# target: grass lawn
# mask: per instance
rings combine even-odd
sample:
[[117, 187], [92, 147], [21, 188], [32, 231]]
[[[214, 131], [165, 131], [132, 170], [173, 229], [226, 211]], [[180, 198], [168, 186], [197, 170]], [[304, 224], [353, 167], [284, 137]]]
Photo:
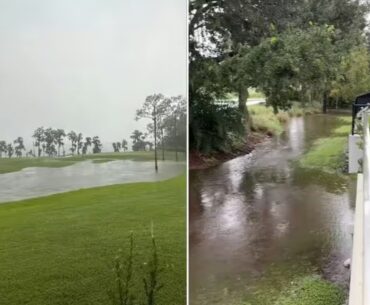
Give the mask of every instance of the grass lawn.
[[324, 280], [317, 276], [309, 276], [299, 280], [295, 282], [289, 287], [286, 288], [286, 290], [275, 303], [275, 305], [339, 305], [343, 304], [345, 300], [344, 293], [341, 288], [329, 282]]
[[308, 105], [303, 108], [298, 102], [293, 102], [292, 106], [289, 110], [285, 111], [280, 110], [277, 114], [274, 114], [272, 107], [267, 107], [263, 104], [261, 104], [250, 106], [248, 108], [250, 112], [251, 120], [251, 126], [254, 131], [265, 134], [272, 135], [277, 135], [281, 134], [284, 130], [284, 124], [292, 117], [298, 117], [318, 113], [320, 112], [319, 106], [316, 104]]
[[316, 141], [313, 146], [303, 157], [300, 161], [300, 164], [305, 167], [314, 168], [322, 168], [327, 170], [332, 171], [343, 169], [345, 162], [345, 153], [348, 141], [348, 135], [350, 132], [351, 122], [349, 117], [338, 117], [338, 125], [332, 132], [332, 136], [325, 138], [321, 138]]
[[[146, 161], [154, 160], [154, 152], [122, 152], [118, 153], [108, 153], [90, 154], [84, 155], [55, 158], [42, 157], [40, 158], [27, 157], [23, 158], [0, 158], [0, 174], [5, 173], [17, 171], [27, 167], [61, 167], [68, 166], [80, 161], [87, 160], [97, 160], [93, 162], [106, 162], [114, 160], [123, 160]], [[175, 152], [165, 151], [165, 160], [175, 160]], [[179, 160], [185, 161], [185, 154], [180, 152], [178, 155]], [[162, 158], [162, 153], [158, 150], [158, 159], [161, 160]]]
[[185, 304], [186, 281], [186, 180], [184, 175], [166, 181], [151, 183], [141, 183], [118, 185], [76, 191], [0, 205], [0, 305], [26, 304], [31, 305], [99, 305], [112, 304], [108, 295], [109, 290], [115, 287], [113, 268], [114, 259], [119, 249], [127, 249], [129, 235], [133, 230], [135, 241], [135, 270], [134, 274], [136, 295], [140, 296], [144, 294], [142, 286], [143, 264], [148, 261], [151, 249], [150, 229], [153, 221], [160, 263], [163, 270], [160, 276], [160, 282], [165, 285], [159, 293], [158, 304], [167, 305]]
[[265, 134], [273, 135], [277, 135], [283, 132], [284, 130], [283, 126], [278, 116], [274, 114], [273, 109], [264, 105], [252, 105], [254, 106], [249, 106], [249, 110], [251, 118], [252, 126], [252, 130]]

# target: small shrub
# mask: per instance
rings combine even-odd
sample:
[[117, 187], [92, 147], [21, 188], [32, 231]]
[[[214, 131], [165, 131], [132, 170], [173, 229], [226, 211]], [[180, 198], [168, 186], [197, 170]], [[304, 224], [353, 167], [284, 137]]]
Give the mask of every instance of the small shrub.
[[115, 259], [114, 268], [115, 282], [114, 289], [109, 292], [113, 305], [156, 305], [157, 294], [163, 286], [159, 281], [159, 275], [161, 271], [160, 267], [155, 239], [153, 233], [151, 239], [151, 246], [152, 248], [151, 255], [147, 263], [143, 264], [144, 273], [143, 282], [143, 292], [138, 295], [134, 295], [132, 291], [134, 275], [134, 238], [132, 233], [129, 238], [129, 245], [128, 252], [125, 256], [121, 249]]
[[131, 283], [133, 272], [133, 251], [134, 245], [133, 234], [131, 233], [129, 240], [129, 250], [127, 255], [123, 258], [123, 251], [120, 249], [118, 254], [115, 259], [114, 269], [116, 286], [116, 290], [111, 292], [110, 294], [114, 305], [134, 305], [134, 298], [131, 292]]
[[146, 275], [143, 279], [145, 293], [146, 299], [145, 305], [156, 305], [156, 295], [163, 286], [159, 283], [158, 276], [161, 270], [159, 269], [158, 258], [157, 250], [154, 236], [152, 236], [152, 255], [149, 261], [146, 265]]

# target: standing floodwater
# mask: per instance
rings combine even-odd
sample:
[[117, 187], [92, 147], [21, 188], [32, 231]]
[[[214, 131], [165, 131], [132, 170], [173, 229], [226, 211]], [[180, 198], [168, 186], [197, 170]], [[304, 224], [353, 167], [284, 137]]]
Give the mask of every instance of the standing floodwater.
[[190, 304], [195, 305], [206, 304], [241, 305], [243, 300], [253, 297], [268, 300], [268, 294], [288, 285], [299, 275], [318, 273], [344, 286], [348, 285], [349, 271], [343, 267], [343, 261], [351, 256], [354, 195], [354, 182], [343, 175], [316, 170], [305, 169], [299, 166], [298, 161], [317, 138], [329, 136], [336, 121], [335, 116], [319, 116], [292, 119], [283, 135], [258, 146], [252, 154], [234, 159], [214, 168], [203, 170], [193, 170], [190, 175]]
[[185, 165], [183, 162], [165, 161], [160, 162], [160, 169], [157, 173], [154, 169], [153, 162], [143, 162], [127, 160], [117, 160], [104, 163], [94, 163], [91, 161], [82, 161], [70, 166], [58, 168], [36, 167], [30, 168], [26, 168], [20, 171], [4, 174], [0, 174], [0, 203], [48, 195], [81, 189], [115, 184], [141, 182], [147, 182], [165, 180], [176, 176], [180, 174], [184, 171]]

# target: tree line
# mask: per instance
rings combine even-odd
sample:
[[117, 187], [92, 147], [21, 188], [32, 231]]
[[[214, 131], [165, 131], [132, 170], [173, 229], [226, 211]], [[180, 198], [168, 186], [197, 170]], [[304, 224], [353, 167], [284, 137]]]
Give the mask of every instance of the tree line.
[[[165, 160], [165, 150], [173, 150], [178, 161], [178, 151], [186, 151], [186, 135], [187, 131], [186, 120], [186, 101], [182, 96], [166, 97], [162, 94], [154, 94], [147, 97], [141, 108], [137, 110], [135, 119], [138, 120], [146, 118], [150, 120], [148, 124], [145, 133], [135, 129], [130, 137], [132, 141], [132, 151], [154, 151], [155, 155], [155, 163], [157, 169], [158, 149], [158, 144], [161, 148], [162, 152], [162, 160]], [[82, 133], [73, 131], [67, 132], [63, 129], [59, 129], [39, 127], [33, 133], [32, 149], [27, 150], [25, 146], [23, 137], [19, 137], [12, 142], [0, 141], [0, 157], [6, 156], [10, 158], [15, 155], [17, 157], [27, 156], [28, 157], [61, 157], [66, 155], [65, 142], [69, 142], [69, 151], [71, 155], [85, 155], [91, 153], [95, 154], [102, 152], [102, 145], [99, 136], [89, 137], [91, 136], [84, 137]], [[128, 140], [124, 140], [112, 142], [113, 152], [128, 151]]]
[[63, 129], [58, 129], [39, 127], [34, 132], [32, 136], [33, 139], [32, 144], [32, 149], [26, 150], [23, 137], [19, 137], [11, 143], [6, 143], [6, 141], [0, 141], [0, 158], [5, 153], [10, 159], [14, 153], [16, 157], [22, 157], [24, 152], [27, 157], [40, 157], [44, 156], [53, 157], [60, 157], [66, 155], [65, 146], [65, 141], [70, 141], [70, 147], [69, 149], [72, 155], [84, 155], [89, 153], [89, 147], [92, 153], [100, 153], [102, 149], [102, 144], [98, 136], [84, 138], [82, 133], [78, 133], [74, 131], [67, 132]]
[[[370, 63], [368, 34], [366, 30], [366, 16], [369, 11], [369, 6], [365, 1], [342, 0], [319, 0], [297, 1], [220, 0], [214, 1], [190, 0], [189, 40], [189, 73], [190, 132], [189, 136], [191, 148], [202, 151], [227, 149], [236, 137], [244, 137], [251, 122], [246, 104], [250, 88], [255, 88], [265, 94], [268, 105], [273, 107], [275, 112], [291, 107], [292, 101], [299, 101], [303, 107], [315, 101], [320, 102], [325, 113], [328, 106], [348, 106], [356, 95], [370, 90]], [[217, 105], [216, 101], [226, 99], [231, 93], [238, 97], [238, 110]]]

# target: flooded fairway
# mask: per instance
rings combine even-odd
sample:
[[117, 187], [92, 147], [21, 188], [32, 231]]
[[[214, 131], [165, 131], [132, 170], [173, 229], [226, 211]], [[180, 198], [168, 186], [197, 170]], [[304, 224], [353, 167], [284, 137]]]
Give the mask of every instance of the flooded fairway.
[[339, 174], [302, 168], [297, 162], [318, 138], [329, 136], [336, 124], [335, 116], [319, 116], [292, 119], [283, 135], [258, 146], [252, 154], [234, 159], [216, 167], [204, 170], [195, 170], [190, 172], [190, 222], [189, 226], [190, 246], [190, 304], [195, 305], [215, 304], [230, 305], [248, 304], [253, 305], [271, 305], [271, 296], [292, 283], [298, 276], [317, 273], [347, 288], [349, 277], [349, 271], [343, 267], [343, 261], [351, 256], [354, 195], [354, 180]]
[[159, 181], [174, 177], [178, 175], [185, 170], [185, 164], [181, 162], [164, 161], [159, 163], [159, 170], [156, 174], [153, 162], [144, 162], [125, 160], [118, 160], [101, 163], [95, 163], [91, 161], [82, 161], [70, 166], [58, 168], [50, 168], [40, 167], [26, 168], [20, 171], [0, 175], [0, 202], [6, 202], [36, 197], [75, 190], [79, 189], [123, 183]]

